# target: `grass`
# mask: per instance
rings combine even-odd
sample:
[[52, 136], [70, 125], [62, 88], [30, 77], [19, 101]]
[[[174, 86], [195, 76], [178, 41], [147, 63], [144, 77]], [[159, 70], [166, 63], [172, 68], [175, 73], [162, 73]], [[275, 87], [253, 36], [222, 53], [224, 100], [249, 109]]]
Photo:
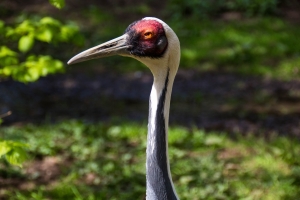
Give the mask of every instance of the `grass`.
[[[18, 189], [11, 187], [0, 188], [0, 198], [13, 199], [143, 199], [145, 194], [145, 159], [146, 137], [146, 124], [121, 123], [99, 124], [86, 123], [79, 121], [71, 120], [55, 124], [31, 125], [25, 125], [21, 127], [1, 127], [0, 132], [1, 139], [11, 139], [28, 143], [29, 147], [30, 160], [26, 162], [23, 168], [17, 168], [5, 165], [2, 161], [1, 171], [6, 173], [9, 179], [20, 180]], [[169, 150], [173, 180], [181, 199], [270, 199], [274, 200], [285, 199], [296, 199], [300, 194], [300, 161], [299, 157], [300, 149], [300, 144], [293, 139], [275, 136], [267, 141], [261, 138], [239, 137], [233, 139], [224, 133], [208, 132], [194, 128], [190, 129], [182, 127], [171, 127], [169, 135]], [[46, 171], [35, 167], [39, 164], [48, 166]], [[45, 178], [50, 171], [57, 174], [47, 180]], [[56, 165], [47, 164], [50, 159]], [[36, 173], [29, 173], [31, 168]]]

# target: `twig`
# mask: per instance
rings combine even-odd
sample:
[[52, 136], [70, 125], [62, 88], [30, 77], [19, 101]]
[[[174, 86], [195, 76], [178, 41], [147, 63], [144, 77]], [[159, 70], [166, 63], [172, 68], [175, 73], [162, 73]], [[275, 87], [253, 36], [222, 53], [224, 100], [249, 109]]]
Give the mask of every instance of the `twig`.
[[13, 112], [9, 111], [8, 112], [0, 115], [0, 118], [3, 118], [8, 116], [12, 114], [12, 113]]

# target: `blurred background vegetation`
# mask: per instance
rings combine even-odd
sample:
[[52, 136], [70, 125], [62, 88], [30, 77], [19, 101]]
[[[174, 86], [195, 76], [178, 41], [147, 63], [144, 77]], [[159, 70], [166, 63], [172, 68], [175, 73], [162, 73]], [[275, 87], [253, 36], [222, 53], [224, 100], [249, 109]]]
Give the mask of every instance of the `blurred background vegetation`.
[[296, 0], [239, 0], [143, 1], [85, 1], [41, 0], [16, 1], [1, 0], [0, 8], [0, 124], [0, 199], [143, 199], [145, 195], [145, 159], [148, 101], [152, 80], [149, 70], [140, 63], [129, 58], [115, 57], [91, 61], [69, 67], [65, 64], [72, 56], [87, 48], [121, 35], [130, 23], [146, 16], [154, 16], [162, 19], [172, 27], [180, 39], [182, 51], [180, 69], [174, 84], [170, 116], [169, 150], [172, 174], [180, 199], [273, 199], [296, 199], [300, 197], [300, 71], [300, 1]]

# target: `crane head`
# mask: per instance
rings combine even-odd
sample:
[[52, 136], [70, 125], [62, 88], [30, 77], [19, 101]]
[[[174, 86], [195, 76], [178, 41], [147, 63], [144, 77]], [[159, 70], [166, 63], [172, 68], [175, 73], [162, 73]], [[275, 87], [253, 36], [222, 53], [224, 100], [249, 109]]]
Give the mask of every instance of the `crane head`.
[[68, 64], [72, 64], [89, 60], [94, 59], [116, 55], [126, 56], [135, 58], [139, 60], [147, 65], [148, 58], [152, 60], [155, 59], [159, 59], [164, 58], [168, 50], [170, 37], [173, 37], [172, 41], [174, 42], [174, 37], [178, 44], [177, 46], [179, 47], [179, 41], [176, 35], [170, 27], [162, 21], [156, 18], [151, 17], [147, 17], [140, 20], [136, 21], [129, 25], [122, 36], [116, 38], [104, 43], [91, 48], [80, 53], [75, 56], [68, 61]]
[[141, 20], [134, 22], [130, 25], [128, 27], [124, 33], [128, 35], [128, 39], [127, 41], [130, 46], [127, 50], [132, 55], [142, 57], [146, 57], [157, 58], [162, 57], [168, 45], [168, 41], [162, 24], [155, 20], [148, 19], [150, 20]]

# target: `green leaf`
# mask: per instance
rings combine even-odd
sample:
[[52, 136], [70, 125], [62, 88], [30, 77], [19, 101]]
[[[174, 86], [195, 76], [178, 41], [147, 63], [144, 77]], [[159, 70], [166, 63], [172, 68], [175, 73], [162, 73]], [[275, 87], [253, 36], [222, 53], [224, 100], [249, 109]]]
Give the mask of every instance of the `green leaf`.
[[10, 151], [11, 151], [11, 145], [9, 145], [7, 141], [3, 141], [1, 142], [0, 143], [0, 157], [6, 154]]
[[74, 26], [66, 25], [68, 26], [65, 26], [61, 27], [60, 34], [61, 40], [63, 41], [67, 41], [78, 32], [78, 28]]
[[17, 53], [13, 51], [6, 46], [1, 46], [0, 49], [0, 58], [3, 57], [12, 56], [16, 56], [17, 54]]
[[18, 142], [7, 140], [5, 140], [0, 142], [0, 157], [4, 156], [5, 154], [5, 157], [10, 164], [21, 166], [21, 165], [27, 158], [27, 154], [25, 150], [25, 146], [26, 147], [29, 145], [19, 142]]
[[[37, 18], [21, 20], [22, 22], [11, 27], [6, 26], [4, 22], [0, 20], [0, 35], [3, 39], [7, 38], [9, 39], [3, 41], [5, 45], [0, 46], [0, 74], [1, 78], [10, 76], [17, 81], [26, 82], [31, 82], [36, 80], [42, 76], [45, 76], [51, 73], [63, 72], [64, 66], [63, 62], [54, 59], [49, 56], [38, 55], [36, 56], [28, 56], [24, 57], [19, 54], [30, 52], [35, 44], [35, 40], [44, 42], [58, 44], [56, 43], [66, 42], [76, 44], [83, 44], [83, 37], [78, 33], [79, 28], [73, 23], [65, 24], [51, 17], [45, 17], [41, 18], [37, 17]], [[17, 40], [18, 44], [18, 51], [14, 51], [5, 46], [7, 42], [9, 43]], [[64, 0], [51, 0], [52, 3], [62, 6], [64, 5]], [[26, 61], [20, 62], [19, 59], [21, 58]], [[40, 44], [44, 46], [48, 44]]]
[[62, 25], [61, 22], [53, 18], [49, 17], [45, 17], [40, 20], [40, 25], [47, 25], [56, 26], [58, 27]]
[[31, 35], [25, 35], [21, 37], [19, 41], [18, 47], [21, 52], [25, 52], [29, 51], [32, 47], [34, 43], [34, 37]]
[[36, 81], [39, 77], [49, 75], [47, 74], [61, 72], [64, 70], [64, 66], [62, 62], [53, 58], [49, 56], [41, 56], [43, 55], [37, 56], [32, 55], [28, 57], [27, 57], [26, 61], [21, 63], [19, 63], [17, 67], [9, 68], [8, 71], [2, 71], [2, 73], [0, 69], [0, 75], [3, 74], [10, 75], [16, 80], [23, 82], [29, 82]]
[[22, 163], [27, 159], [27, 155], [24, 149], [25, 148], [18, 147], [18, 146], [16, 147], [11, 151], [6, 154], [6, 158], [9, 163], [15, 165], [21, 166]]
[[0, 22], [0, 29], [4, 28], [5, 24], [1, 19]]
[[23, 35], [29, 35], [31, 33], [32, 35], [35, 31], [35, 28], [36, 26], [34, 21], [32, 20], [27, 20], [29, 19], [25, 20], [14, 29], [10, 35], [12, 34]]
[[49, 29], [44, 29], [40, 31], [36, 34], [36, 38], [41, 41], [48, 42], [50, 42], [51, 41], [53, 36], [51, 30]]
[[61, 9], [65, 6], [65, 1], [63, 0], [49, 0], [50, 4], [51, 4], [56, 7], [56, 8]]

